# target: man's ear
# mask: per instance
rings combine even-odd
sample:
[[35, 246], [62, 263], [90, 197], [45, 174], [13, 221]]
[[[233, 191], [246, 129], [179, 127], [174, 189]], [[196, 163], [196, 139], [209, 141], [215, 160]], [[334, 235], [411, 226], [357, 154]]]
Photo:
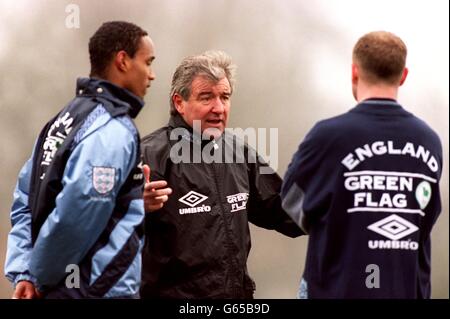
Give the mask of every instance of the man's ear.
[[357, 84], [359, 77], [359, 71], [358, 66], [354, 63], [352, 63], [351, 72], [352, 85], [353, 84]]
[[402, 76], [400, 80], [400, 86], [403, 85], [403, 84], [405, 81], [409, 71], [408, 68], [405, 67], [403, 71]]
[[180, 114], [183, 115], [184, 113], [184, 107], [183, 98], [177, 93], [175, 93], [172, 97], [173, 105], [174, 103], [175, 107]]
[[117, 52], [114, 59], [114, 64], [117, 69], [121, 72], [126, 72], [128, 69], [130, 60], [128, 55], [124, 50], [120, 50], [122, 51]]

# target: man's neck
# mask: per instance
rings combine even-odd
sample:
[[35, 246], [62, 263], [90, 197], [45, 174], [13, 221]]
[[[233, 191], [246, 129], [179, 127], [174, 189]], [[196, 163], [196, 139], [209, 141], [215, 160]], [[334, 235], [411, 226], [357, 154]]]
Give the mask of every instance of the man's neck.
[[367, 99], [372, 98], [386, 98], [390, 99], [397, 100], [398, 92], [398, 87], [396, 86], [382, 85], [384, 84], [376, 85], [366, 85], [362, 84], [358, 87], [357, 96], [357, 101], [360, 102]]
[[93, 74], [89, 77], [94, 78], [100, 80], [104, 80], [109, 82], [119, 87], [124, 88], [124, 85], [120, 78], [114, 71], [108, 70], [102, 75], [97, 75]]

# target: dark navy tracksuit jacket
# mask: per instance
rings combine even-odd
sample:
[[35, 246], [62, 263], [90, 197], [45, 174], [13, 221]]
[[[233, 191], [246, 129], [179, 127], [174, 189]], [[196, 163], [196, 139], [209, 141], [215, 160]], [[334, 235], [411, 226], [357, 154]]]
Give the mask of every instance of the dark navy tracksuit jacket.
[[430, 298], [430, 232], [441, 210], [439, 183], [442, 171], [442, 147], [438, 136], [427, 124], [402, 108], [396, 101], [388, 99], [369, 99], [362, 102], [345, 114], [317, 123], [307, 135], [294, 156], [286, 174], [282, 190], [283, 207], [310, 237], [305, 268], [299, 291], [300, 298]]

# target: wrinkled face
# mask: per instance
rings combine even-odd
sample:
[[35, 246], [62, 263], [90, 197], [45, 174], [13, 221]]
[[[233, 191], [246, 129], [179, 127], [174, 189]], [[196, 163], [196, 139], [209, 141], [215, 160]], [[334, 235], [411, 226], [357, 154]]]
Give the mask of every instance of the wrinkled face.
[[152, 69], [152, 63], [155, 58], [154, 50], [154, 46], [152, 40], [147, 36], [143, 36], [140, 41], [139, 47], [134, 56], [134, 57], [129, 59], [129, 67], [126, 74], [126, 79], [124, 87], [130, 91], [134, 94], [142, 98], [145, 96], [148, 87], [150, 87], [151, 83], [155, 78], [155, 74]]
[[191, 84], [191, 92], [190, 97], [186, 101], [182, 99], [180, 95], [174, 94], [174, 103], [178, 111], [183, 118], [190, 126], [194, 127], [194, 120], [199, 120], [201, 123], [201, 133], [217, 138], [223, 133], [227, 125], [228, 116], [230, 108], [231, 88], [229, 81], [226, 77], [217, 82], [215, 82], [204, 76], [196, 76]]

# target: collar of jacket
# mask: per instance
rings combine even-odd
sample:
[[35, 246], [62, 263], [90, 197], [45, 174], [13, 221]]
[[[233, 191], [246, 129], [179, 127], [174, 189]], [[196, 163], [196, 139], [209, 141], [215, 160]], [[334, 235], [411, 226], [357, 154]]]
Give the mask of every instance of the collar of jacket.
[[76, 88], [76, 96], [91, 96], [101, 98], [108, 100], [118, 107], [125, 107], [129, 110], [127, 112], [131, 118], [135, 118], [144, 106], [144, 102], [143, 100], [126, 89], [120, 87], [106, 80], [95, 78], [78, 78]]
[[171, 115], [169, 121], [168, 126], [172, 128], [173, 129], [177, 128], [181, 128], [185, 129], [185, 133], [180, 137], [182, 138], [189, 141], [194, 143], [201, 144], [202, 148], [211, 142], [215, 144], [221, 143], [220, 142], [224, 138], [224, 134], [221, 135], [218, 139], [214, 140], [203, 140], [201, 134], [194, 132], [193, 128], [185, 122], [181, 115], [178, 113], [175, 115]]
[[366, 113], [380, 115], [402, 115], [409, 114], [396, 100], [387, 98], [370, 98], [360, 102], [354, 107], [349, 112]]
[[193, 129], [193, 128], [185, 122], [185, 121], [179, 113], [178, 113], [174, 115], [171, 115], [168, 123], [168, 126], [172, 128], [179, 128], [179, 127], [187, 129], [192, 135]]

